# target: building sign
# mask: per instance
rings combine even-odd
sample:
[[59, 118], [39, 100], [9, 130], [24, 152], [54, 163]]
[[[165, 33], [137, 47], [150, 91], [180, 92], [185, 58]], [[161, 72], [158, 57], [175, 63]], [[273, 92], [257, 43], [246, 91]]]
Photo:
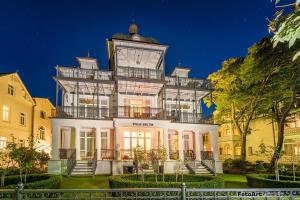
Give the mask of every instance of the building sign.
[[152, 123], [134, 123], [131, 125], [136, 126], [154, 126], [154, 124]]

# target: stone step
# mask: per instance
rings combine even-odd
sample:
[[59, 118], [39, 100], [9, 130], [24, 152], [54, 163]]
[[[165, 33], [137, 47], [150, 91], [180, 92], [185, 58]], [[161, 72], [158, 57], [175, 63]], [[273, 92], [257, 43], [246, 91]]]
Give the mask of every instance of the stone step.
[[91, 172], [94, 170], [90, 168], [84, 169], [78, 168], [80, 169], [77, 168], [75, 168], [74, 167], [73, 172]]

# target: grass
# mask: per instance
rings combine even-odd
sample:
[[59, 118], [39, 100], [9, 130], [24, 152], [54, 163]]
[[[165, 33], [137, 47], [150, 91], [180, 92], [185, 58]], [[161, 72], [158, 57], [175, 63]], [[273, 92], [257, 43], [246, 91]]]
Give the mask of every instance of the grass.
[[249, 188], [249, 186], [247, 184], [247, 180], [245, 175], [233, 174], [222, 174], [218, 175], [218, 176], [224, 179], [225, 183], [225, 188]]
[[61, 189], [104, 189], [109, 188], [109, 184], [108, 179], [109, 176], [104, 176], [95, 176], [94, 178], [89, 176], [90, 177], [63, 177], [61, 184]]
[[[94, 178], [90, 177], [63, 177], [61, 184], [61, 189], [104, 189], [109, 188], [108, 176], [95, 176]], [[218, 176], [224, 179], [225, 183], [225, 188], [248, 188], [247, 184], [247, 180], [245, 175], [229, 174], [219, 174]]]

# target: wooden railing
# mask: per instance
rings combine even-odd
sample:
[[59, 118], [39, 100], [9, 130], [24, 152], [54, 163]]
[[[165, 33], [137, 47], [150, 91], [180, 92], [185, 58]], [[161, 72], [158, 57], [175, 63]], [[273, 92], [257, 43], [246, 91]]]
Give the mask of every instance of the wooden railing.
[[113, 160], [114, 158], [114, 150], [112, 149], [101, 149], [101, 159], [104, 160]]

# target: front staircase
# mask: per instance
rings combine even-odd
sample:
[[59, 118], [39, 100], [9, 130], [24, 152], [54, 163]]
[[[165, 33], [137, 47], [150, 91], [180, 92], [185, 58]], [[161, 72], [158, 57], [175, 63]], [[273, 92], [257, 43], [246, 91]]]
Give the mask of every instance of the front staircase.
[[186, 164], [187, 169], [189, 169], [190, 173], [198, 175], [215, 175], [208, 169], [207, 168], [207, 167], [201, 164], [203, 163], [200, 162], [190, 162]]
[[93, 176], [94, 172], [93, 166], [91, 161], [85, 160], [77, 160], [75, 165], [72, 171], [71, 172], [71, 176]]

